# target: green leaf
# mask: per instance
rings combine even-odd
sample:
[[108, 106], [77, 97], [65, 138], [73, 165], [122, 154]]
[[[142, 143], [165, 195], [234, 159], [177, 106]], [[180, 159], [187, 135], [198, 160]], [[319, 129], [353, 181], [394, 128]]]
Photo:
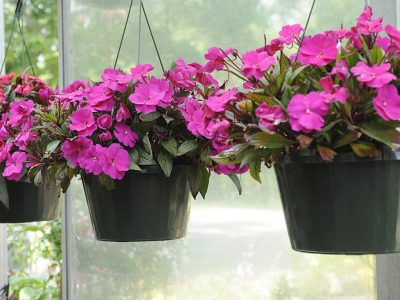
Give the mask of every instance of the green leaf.
[[199, 145], [197, 141], [195, 140], [188, 140], [186, 141], [180, 145], [177, 151], [177, 156], [180, 156], [192, 151], [196, 149]]
[[309, 66], [306, 65], [304, 66], [302, 66], [293, 71], [291, 75], [287, 80], [287, 83], [290, 84], [292, 83], [303, 70]]
[[205, 199], [207, 191], [208, 191], [209, 181], [211, 174], [211, 172], [206, 168], [200, 164], [199, 164], [200, 178], [199, 191], [203, 198], [204, 199]]
[[158, 153], [157, 158], [158, 162], [166, 177], [170, 177], [172, 171], [173, 163], [173, 157], [169, 153], [165, 151], [160, 151], [162, 152]]
[[139, 119], [144, 122], [150, 122], [154, 121], [160, 117], [161, 115], [162, 114], [157, 111], [147, 114], [142, 113], [139, 115]]
[[362, 135], [360, 132], [352, 131], [340, 136], [333, 144], [332, 148], [334, 149], [342, 147], [351, 143], [359, 139]]
[[395, 144], [400, 144], [400, 132], [396, 130], [396, 128], [389, 122], [377, 122], [371, 123], [361, 124], [360, 127], [361, 132], [373, 139], [377, 141], [385, 144], [391, 148], [395, 148]]
[[228, 176], [232, 181], [235, 185], [239, 193], [239, 195], [242, 195], [242, 188], [240, 180], [238, 176], [234, 173], [230, 173]]
[[56, 140], [51, 142], [47, 145], [46, 150], [47, 151], [45, 151], [47, 155], [49, 155], [53, 153], [57, 148], [61, 142], [60, 140]]
[[44, 166], [44, 164], [39, 164], [34, 166], [30, 168], [29, 169], [27, 173], [28, 177], [28, 178], [33, 184], [35, 179], [35, 178], [37, 174], [41, 172], [41, 171]]
[[373, 64], [380, 64], [382, 62], [384, 55], [384, 54], [381, 48], [377, 46], [373, 47], [375, 48], [372, 48], [370, 57], [372, 65]]
[[138, 171], [142, 171], [142, 170], [138, 164], [139, 160], [139, 158], [138, 153], [136, 149], [133, 149], [133, 151], [129, 152], [130, 164], [130, 165], [129, 169], [132, 170]]
[[166, 150], [175, 157], [177, 155], [178, 149], [178, 145], [176, 139], [173, 137], [171, 137], [166, 140], [162, 141], [161, 144], [165, 150]]
[[260, 173], [261, 171], [261, 160], [259, 159], [256, 160], [251, 162], [249, 166], [249, 169], [251, 177], [260, 183], [261, 183]]
[[227, 150], [223, 151], [217, 155], [210, 157], [216, 162], [222, 164], [232, 164], [241, 163], [242, 159], [246, 155], [250, 148], [248, 144], [238, 144]]
[[148, 165], [155, 165], [158, 164], [154, 161], [152, 156], [150, 155], [144, 150], [140, 148], [137, 148], [139, 158], [138, 163], [138, 164], [143, 166]]
[[151, 156], [153, 156], [152, 151], [152, 146], [148, 135], [144, 135], [142, 139], [142, 140], [144, 147], [145, 151]]
[[271, 134], [264, 132], [258, 132], [250, 137], [249, 141], [250, 145], [257, 146], [259, 146], [271, 149], [277, 149], [286, 147], [291, 145], [296, 142], [290, 140], [283, 136], [277, 133], [273, 134]]
[[350, 144], [351, 147], [353, 151], [357, 156], [362, 157], [377, 157], [381, 155], [381, 151], [377, 149], [375, 145], [371, 143], [363, 142], [359, 142], [361, 143], [354, 143]]
[[247, 153], [242, 160], [240, 167], [241, 168], [248, 165], [254, 161], [265, 158], [269, 157], [272, 153], [273, 152], [269, 149], [255, 149], [257, 150], [253, 150]]
[[105, 187], [108, 191], [115, 189], [115, 182], [112, 178], [107, 175], [103, 174], [100, 174], [98, 177], [100, 184]]

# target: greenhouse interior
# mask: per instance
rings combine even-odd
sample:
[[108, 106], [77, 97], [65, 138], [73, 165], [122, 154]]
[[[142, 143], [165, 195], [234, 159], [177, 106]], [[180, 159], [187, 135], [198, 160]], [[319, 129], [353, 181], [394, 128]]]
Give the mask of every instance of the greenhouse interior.
[[0, 229], [0, 300], [400, 300], [400, 1], [396, 0], [250, 0], [0, 0]]

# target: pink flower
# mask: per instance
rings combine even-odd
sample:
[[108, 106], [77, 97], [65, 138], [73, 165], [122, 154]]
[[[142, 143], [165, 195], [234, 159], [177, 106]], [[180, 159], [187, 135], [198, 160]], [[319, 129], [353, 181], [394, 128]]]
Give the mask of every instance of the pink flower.
[[208, 53], [204, 56], [206, 60], [208, 60], [204, 67], [204, 71], [208, 72], [212, 72], [215, 70], [221, 70], [224, 68], [226, 55], [227, 56], [232, 53], [232, 49], [230, 48], [229, 48], [224, 51], [223, 52], [220, 48], [214, 47], [212, 47], [208, 49]]
[[332, 68], [331, 74], [335, 74], [339, 80], [344, 81], [348, 79], [350, 74], [350, 71], [349, 73], [347, 62], [343, 60], [339, 61], [338, 61], [333, 69]]
[[104, 131], [106, 132], [103, 132], [98, 136], [100, 141], [102, 142], [106, 142], [111, 140], [112, 138], [112, 136], [110, 132], [108, 131]]
[[203, 110], [200, 104], [195, 98], [191, 97], [185, 101], [183, 105], [179, 106], [179, 108], [183, 116], [188, 123], [187, 126], [188, 129], [193, 135], [198, 136], [202, 136], [202, 132], [206, 131], [205, 130], [205, 124], [203, 120], [203, 116], [204, 116]]
[[143, 79], [142, 78], [147, 76], [148, 73], [154, 69], [154, 68], [155, 67], [150, 64], [145, 64], [141, 65], [139, 64], [129, 70], [133, 76], [132, 77], [133, 80]]
[[92, 134], [97, 128], [96, 122], [93, 115], [92, 111], [88, 108], [81, 108], [71, 114], [69, 117], [72, 123], [69, 125], [69, 129], [78, 131], [78, 136], [80, 137], [84, 137]]
[[100, 145], [91, 145], [87, 150], [82, 153], [82, 155], [79, 160], [79, 166], [88, 173], [89, 173], [93, 174], [97, 176], [103, 172], [102, 166], [100, 162], [100, 156], [102, 155], [103, 151], [104, 148]]
[[30, 92], [33, 90], [32, 86], [28, 83], [24, 81], [22, 83], [18, 85], [15, 89], [15, 92], [22, 95], [26, 97], [29, 96]]
[[102, 75], [101, 77], [104, 82], [103, 85], [111, 90], [116, 91], [121, 93], [126, 92], [128, 88], [127, 84], [133, 80], [133, 76], [131, 75], [124, 74], [121, 70], [111, 69], [109, 68], [104, 70]]
[[302, 45], [299, 52], [298, 61], [304, 65], [324, 66], [335, 60], [337, 56], [338, 52], [337, 44], [337, 40], [333, 38], [322, 34], [318, 34], [311, 37], [304, 38]]
[[274, 106], [270, 106], [265, 103], [262, 103], [255, 111], [256, 115], [260, 120], [259, 119], [259, 124], [260, 128], [268, 132], [273, 132], [275, 131], [275, 127], [278, 125], [282, 122], [286, 122], [287, 121], [287, 117], [281, 107], [276, 105]]
[[12, 102], [10, 105], [10, 125], [15, 126], [21, 125], [25, 121], [26, 117], [30, 115], [34, 108], [34, 102], [31, 100], [18, 100], [20, 101]]
[[115, 98], [114, 100], [114, 95], [112, 94], [110, 89], [102, 84], [100, 84], [100, 85], [92, 87], [89, 93], [88, 94], [88, 102], [93, 111], [112, 111], [114, 104]]
[[311, 132], [313, 130], [321, 130], [324, 124], [324, 120], [323, 117], [327, 114], [329, 107], [325, 100], [326, 99], [316, 92], [312, 92], [306, 95], [298, 94], [293, 97], [290, 101], [288, 105], [289, 121], [291, 126], [294, 131], [303, 131], [307, 133]]
[[390, 25], [386, 25], [385, 30], [387, 34], [390, 38], [392, 42], [397, 49], [400, 49], [400, 31], [396, 29], [396, 28], [389, 24]]
[[124, 145], [128, 147], [134, 147], [135, 144], [138, 139], [138, 135], [127, 125], [122, 123], [118, 123], [115, 127], [114, 134], [115, 136], [118, 140], [120, 142]]
[[92, 140], [89, 139], [84, 137], [79, 137], [73, 140], [67, 140], [63, 143], [61, 147], [61, 151], [63, 152], [65, 158], [69, 160], [74, 167], [78, 164], [81, 157], [83, 156], [84, 152], [88, 150], [93, 144]]
[[9, 154], [6, 162], [6, 166], [2, 174], [5, 177], [10, 180], [19, 180], [22, 176], [23, 167], [23, 163], [25, 162], [27, 157], [26, 153], [22, 152], [15, 152], [11, 155]]
[[18, 134], [17, 135], [15, 138], [15, 144], [19, 149], [24, 151], [29, 143], [38, 139], [38, 136], [32, 132], [28, 131], [29, 132], [22, 132]]
[[392, 42], [390, 38], [386, 37], [384, 37], [378, 36], [376, 39], [376, 44], [385, 52], [391, 52], [391, 50]]
[[82, 81], [80, 80], [76, 80], [70, 84], [63, 90], [63, 94], [71, 93], [79, 90], [83, 90], [90, 86], [90, 81], [86, 80]]
[[104, 114], [99, 117], [98, 117], [96, 121], [99, 128], [106, 130], [107, 129], [111, 128], [111, 127], [113, 123], [112, 116], [107, 114]]
[[228, 175], [232, 173], [239, 174], [240, 174], [244, 173], [248, 171], [248, 166], [244, 166], [241, 168], [240, 169], [240, 164], [230, 165], [224, 165], [218, 164], [214, 171], [218, 174], [221, 175]]
[[345, 104], [348, 97], [348, 95], [347, 90], [343, 87], [339, 87], [338, 85], [334, 85], [334, 83], [331, 77], [327, 76], [320, 79], [320, 83], [323, 90], [324, 91], [319, 94], [325, 98], [327, 103], [331, 103], [333, 101], [338, 101], [343, 104]]
[[361, 14], [357, 19], [357, 23], [356, 27], [359, 32], [364, 35], [368, 35], [382, 31], [382, 18], [372, 19], [371, 20], [372, 15], [372, 11], [371, 7], [367, 7]]
[[133, 104], [134, 102], [137, 112], [141, 112], [147, 114], [156, 111], [157, 106], [166, 107], [172, 100], [173, 91], [165, 79], [157, 79], [153, 76], [147, 83], [139, 84], [136, 88], [134, 93], [128, 97]]
[[223, 112], [228, 104], [234, 100], [237, 99], [237, 90], [238, 89], [234, 88], [229, 90], [218, 95], [214, 95], [209, 97], [206, 103], [207, 107], [209, 107], [212, 111], [217, 112]]
[[0, 84], [2, 85], [6, 85], [10, 84], [13, 79], [15, 75], [14, 73], [9, 73], [11, 74], [0, 75]]
[[206, 124], [206, 132], [203, 133], [203, 136], [209, 139], [211, 139], [217, 136], [222, 135], [230, 128], [231, 124], [223, 115], [219, 115], [209, 120]]
[[9, 155], [10, 151], [13, 146], [13, 144], [14, 143], [10, 142], [5, 143], [4, 141], [0, 141], [0, 163], [4, 161], [7, 157]]
[[356, 75], [359, 82], [363, 82], [369, 87], [375, 88], [379, 88], [396, 79], [396, 76], [389, 72], [388, 72], [391, 67], [390, 63], [385, 63], [378, 65], [369, 66], [363, 62], [359, 61], [356, 66], [351, 69], [351, 72]]
[[121, 102], [120, 106], [117, 111], [116, 116], [115, 118], [117, 122], [121, 122], [127, 120], [131, 118], [131, 115], [129, 110], [123, 102]]
[[398, 93], [397, 89], [395, 85], [387, 85], [382, 87], [377, 90], [377, 94], [373, 100], [373, 104], [375, 108], [378, 113], [383, 119], [387, 121], [394, 120], [400, 120], [400, 97]]
[[130, 160], [128, 152], [122, 148], [119, 144], [112, 144], [107, 148], [103, 148], [102, 154], [99, 157], [104, 173], [114, 179], [120, 180], [125, 176], [125, 172], [129, 170]]
[[272, 56], [277, 52], [283, 49], [284, 45], [284, 41], [280, 38], [276, 38], [276, 39], [271, 40], [270, 44], [256, 50], [258, 52], [262, 52], [266, 51], [268, 54], [268, 55]]
[[177, 87], [183, 88], [189, 90], [193, 90], [195, 86], [195, 82], [192, 80], [196, 77], [197, 71], [198, 70], [194, 67], [185, 63], [186, 62], [182, 59], [178, 59], [177, 61], [176, 59], [176, 65], [173, 71], [168, 71], [165, 73], [165, 77], [169, 80]]
[[44, 89], [40, 89], [38, 93], [40, 99], [44, 104], [48, 104], [51, 96], [53, 95], [53, 91], [49, 88], [42, 88]]
[[292, 44], [300, 35], [303, 30], [303, 27], [299, 24], [295, 24], [293, 25], [289, 25], [283, 26], [279, 34], [280, 37], [283, 42], [288, 45]]
[[263, 77], [266, 70], [273, 66], [275, 62], [275, 58], [273, 56], [269, 56], [267, 52], [248, 51], [244, 54], [242, 58], [243, 62], [242, 71], [244, 75], [248, 78], [253, 77], [259, 79]]

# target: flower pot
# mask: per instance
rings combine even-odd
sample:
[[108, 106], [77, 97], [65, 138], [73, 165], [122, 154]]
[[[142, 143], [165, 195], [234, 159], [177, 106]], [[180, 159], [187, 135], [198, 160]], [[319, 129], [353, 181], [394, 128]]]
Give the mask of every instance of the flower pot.
[[400, 252], [400, 220], [399, 216], [400, 182], [400, 153], [389, 152], [379, 158], [369, 159], [357, 159], [353, 155], [347, 154], [340, 156], [333, 162], [325, 162], [318, 158], [286, 156], [283, 160], [275, 166], [285, 217], [292, 248], [297, 251], [319, 253], [342, 254], [375, 254]]
[[95, 234], [97, 240], [121, 242], [171, 240], [185, 237], [190, 210], [188, 174], [188, 166], [175, 166], [169, 179], [165, 176], [159, 167], [152, 166], [147, 168], [142, 172], [129, 171], [121, 181], [115, 181], [115, 188], [109, 191], [99, 182], [99, 177], [86, 174], [82, 176], [84, 189]]
[[0, 223], [22, 223], [40, 221], [48, 221], [53, 220], [59, 217], [61, 205], [60, 195], [61, 191], [54, 180], [49, 180], [38, 186], [28, 181], [13, 181], [7, 180], [1, 177], [0, 216]]

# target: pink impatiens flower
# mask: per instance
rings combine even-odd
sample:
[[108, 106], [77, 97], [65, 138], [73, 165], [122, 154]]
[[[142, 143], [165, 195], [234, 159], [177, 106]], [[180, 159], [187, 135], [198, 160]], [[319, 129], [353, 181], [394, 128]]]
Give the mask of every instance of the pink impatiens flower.
[[96, 175], [96, 176], [103, 172], [102, 166], [100, 163], [100, 156], [102, 155], [103, 151], [104, 148], [100, 145], [91, 145], [87, 150], [83, 152], [81, 157], [79, 160], [79, 166], [87, 172]]
[[27, 158], [27, 154], [23, 152], [15, 152], [11, 155], [9, 154], [6, 162], [6, 166], [2, 174], [5, 177], [10, 180], [18, 180], [21, 178], [23, 169], [23, 165]]
[[138, 139], [138, 135], [127, 125], [122, 123], [118, 123], [115, 127], [114, 134], [115, 136], [118, 140], [120, 142], [124, 145], [128, 147], [134, 147], [135, 144]]
[[348, 79], [350, 74], [348, 67], [347, 62], [343, 60], [339, 61], [338, 61], [334, 67], [331, 72], [331, 74], [335, 74], [338, 79], [342, 81], [344, 81]]
[[90, 149], [90, 148], [93, 144], [92, 140], [89, 139], [84, 137], [78, 137], [77, 139], [71, 140], [67, 140], [62, 144], [61, 149], [62, 153], [63, 153], [65, 158], [69, 160], [74, 167], [78, 165], [80, 158], [83, 157], [84, 152]]
[[379, 88], [396, 79], [396, 76], [389, 72], [388, 72], [392, 66], [388, 63], [383, 63], [379, 65], [368, 66], [365, 62], [359, 61], [356, 66], [351, 69], [351, 72], [356, 75], [359, 82], [363, 82], [369, 87], [375, 88]]
[[151, 113], [156, 111], [157, 106], [166, 107], [172, 100], [173, 91], [165, 79], [157, 79], [153, 76], [147, 83], [139, 84], [136, 88], [134, 93], [129, 96], [129, 100], [134, 104], [137, 111], [146, 114]]
[[321, 130], [325, 122], [323, 117], [327, 114], [329, 107], [325, 100], [325, 98], [316, 92], [312, 92], [306, 95], [298, 94], [293, 97], [290, 101], [288, 105], [289, 120], [291, 127], [294, 131], [302, 131], [308, 133], [314, 130]]
[[131, 75], [132, 73], [132, 78], [133, 80], [137, 80], [141, 79], [146, 76], [147, 76], [148, 73], [154, 69], [154, 66], [150, 64], [139, 64], [134, 67], [130, 69]]
[[103, 132], [98, 136], [100, 141], [102, 142], [106, 142], [111, 140], [112, 138], [112, 136], [110, 132], [108, 131], [104, 131], [106, 132]]
[[400, 97], [398, 93], [397, 89], [395, 85], [387, 85], [382, 87], [377, 90], [377, 94], [373, 100], [373, 104], [375, 108], [378, 113], [383, 119], [387, 121], [394, 120], [400, 120]]
[[104, 173], [114, 179], [120, 180], [125, 176], [125, 172], [129, 170], [130, 160], [128, 152], [122, 148], [119, 144], [112, 144], [107, 148], [103, 148], [102, 153], [99, 158], [103, 169]]
[[348, 97], [348, 94], [346, 88], [335, 85], [332, 78], [329, 76], [327, 76], [320, 79], [320, 83], [323, 90], [324, 91], [319, 94], [322, 96], [326, 99], [327, 103], [331, 103], [333, 101], [337, 101], [343, 104], [345, 104]]
[[255, 110], [256, 116], [260, 119], [259, 121], [259, 125], [261, 129], [266, 131], [269, 132], [273, 132], [275, 131], [275, 127], [281, 123], [281, 122], [285, 122], [287, 121], [287, 117], [286, 115], [280, 106], [274, 105], [276, 106], [270, 106], [265, 103], [263, 103]]
[[242, 58], [243, 62], [242, 71], [244, 75], [248, 78], [253, 77], [259, 79], [264, 76], [264, 72], [274, 65], [275, 61], [275, 57], [271, 56], [266, 52], [249, 51], [244, 54]]
[[298, 57], [298, 61], [304, 65], [324, 66], [335, 60], [337, 56], [338, 52], [337, 44], [337, 40], [329, 36], [322, 34], [318, 34], [313, 36], [304, 38], [302, 45], [300, 49]]
[[119, 70], [113, 69], [105, 69], [101, 77], [104, 81], [103, 85], [111, 90], [116, 91], [122, 93], [128, 90], [127, 84], [133, 80], [132, 75], [128, 75]]
[[356, 27], [359, 32], [364, 35], [369, 35], [374, 33], [378, 33], [382, 31], [382, 18], [372, 19], [372, 11], [371, 7], [367, 7], [361, 14], [357, 19], [357, 23]]
[[28, 116], [30, 115], [34, 108], [34, 102], [31, 100], [18, 100], [20, 101], [12, 102], [10, 105], [10, 119], [9, 121], [11, 126], [17, 126], [23, 124]]
[[121, 102], [120, 106], [116, 114], [116, 116], [115, 118], [117, 122], [121, 122], [127, 120], [131, 118], [131, 115], [129, 110], [123, 102]]
[[69, 129], [78, 131], [78, 136], [83, 137], [90, 135], [97, 129], [96, 121], [95, 120], [92, 111], [88, 108], [81, 108], [72, 113], [69, 117], [72, 123], [69, 125]]
[[113, 123], [112, 116], [107, 114], [103, 114], [97, 118], [96, 122], [99, 128], [104, 129], [102, 130], [106, 130], [110, 128], [112, 128], [111, 127]]
[[209, 107], [212, 111], [217, 112], [223, 112], [225, 109], [227, 104], [231, 102], [236, 99], [237, 99], [237, 90], [238, 89], [234, 88], [229, 90], [218, 95], [214, 95], [209, 97], [206, 103], [207, 107]]
[[26, 97], [29, 96], [30, 93], [33, 89], [33, 87], [28, 83], [24, 81], [22, 83], [18, 85], [15, 89], [15, 92], [22, 95]]
[[97, 86], [95, 86], [91, 88], [89, 93], [88, 94], [88, 102], [90, 106], [93, 111], [112, 111], [114, 104], [115, 99], [113, 94], [109, 88], [105, 86], [105, 84], [104, 83]]
[[10, 73], [8, 74], [0, 75], [0, 84], [2, 85], [6, 85], [10, 84], [13, 79], [15, 75], [14, 73]]
[[394, 46], [399, 50], [400, 48], [400, 31], [396, 29], [396, 28], [389, 24], [387, 26], [386, 24], [385, 30], [387, 34], [390, 38]]
[[283, 42], [288, 45], [292, 44], [300, 35], [303, 30], [303, 27], [299, 24], [296, 24], [292, 25], [284, 25], [279, 33], [280, 38], [282, 41]]
[[193, 135], [198, 136], [202, 136], [202, 132], [203, 134], [205, 130], [205, 124], [203, 119], [204, 115], [204, 113], [203, 109], [200, 104], [195, 98], [191, 97], [184, 102], [184, 105], [179, 106], [179, 108], [183, 116], [188, 123], [187, 128]]
[[226, 55], [227, 56], [232, 53], [232, 49], [230, 48], [229, 48], [224, 51], [223, 52], [220, 48], [214, 47], [212, 47], [208, 49], [208, 53], [204, 55], [204, 58], [209, 61], [204, 65], [204, 71], [208, 72], [212, 72], [215, 70], [221, 70], [224, 68]]

